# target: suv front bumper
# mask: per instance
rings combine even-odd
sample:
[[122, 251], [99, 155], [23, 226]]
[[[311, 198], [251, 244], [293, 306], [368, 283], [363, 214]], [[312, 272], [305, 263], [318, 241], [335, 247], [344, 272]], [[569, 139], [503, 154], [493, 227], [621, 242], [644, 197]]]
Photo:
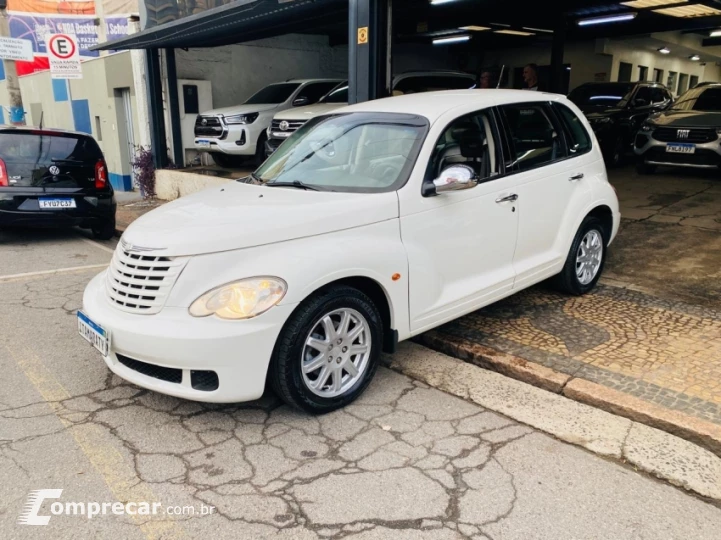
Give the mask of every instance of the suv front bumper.
[[196, 150], [234, 155], [253, 156], [256, 152], [256, 148], [259, 137], [265, 130], [265, 126], [259, 126], [257, 121], [252, 124], [232, 125], [226, 126], [226, 130], [222, 138], [210, 136], [198, 135], [194, 136], [194, 145]]
[[634, 142], [634, 153], [642, 159], [647, 165], [675, 166], [695, 168], [710, 169], [721, 167], [721, 141], [717, 139], [713, 141], [701, 143], [694, 143], [694, 153], [679, 153], [667, 152], [667, 145], [676, 143], [672, 142], [659, 141], [653, 138], [652, 133], [639, 132], [636, 136]]

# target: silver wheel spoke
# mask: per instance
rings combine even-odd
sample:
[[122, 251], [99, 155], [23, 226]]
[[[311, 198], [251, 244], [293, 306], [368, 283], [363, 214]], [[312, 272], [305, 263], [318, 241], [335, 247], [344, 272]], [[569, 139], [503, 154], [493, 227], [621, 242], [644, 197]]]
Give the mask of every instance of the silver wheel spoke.
[[344, 366], [344, 368], [351, 376], [352, 377], [356, 377], [359, 373], [358, 369], [352, 361], [348, 361]]
[[330, 368], [326, 365], [324, 365], [313, 386], [318, 390], [322, 390], [331, 374]]
[[579, 245], [575, 262], [577, 278], [582, 285], [586, 285], [592, 282], [596, 277], [599, 271], [603, 257], [603, 239], [600, 233], [596, 230], [592, 229], [585, 234]]
[[319, 352], [324, 352], [328, 349], [329, 343], [328, 341], [323, 341], [316, 338], [311, 337], [306, 341], [306, 345], [314, 349]]
[[339, 326], [337, 334], [341, 337], [345, 337], [348, 331], [349, 326], [351, 321], [351, 315], [347, 312], [343, 312]]
[[360, 345], [353, 345], [350, 349], [350, 354], [351, 356], [368, 352], [369, 347], [367, 345], [363, 344], [358, 344]]
[[332, 342], [336, 337], [337, 333], [332, 320], [327, 314], [322, 320], [322, 324], [324, 328], [327, 342]]
[[351, 344], [352, 344], [363, 331], [365, 331], [365, 327], [359, 324], [348, 334], [347, 338]]
[[340, 392], [342, 385], [342, 371], [339, 369], [335, 369], [332, 376], [333, 383], [331, 386], [331, 391], [336, 392]]
[[304, 373], [312, 373], [326, 364], [326, 358], [325, 354], [321, 354], [310, 361], [303, 364], [302, 368]]

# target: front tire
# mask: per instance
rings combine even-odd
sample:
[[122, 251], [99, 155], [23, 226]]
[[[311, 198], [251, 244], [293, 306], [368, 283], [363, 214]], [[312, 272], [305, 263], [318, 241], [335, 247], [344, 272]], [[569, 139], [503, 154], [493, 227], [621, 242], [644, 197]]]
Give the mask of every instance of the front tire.
[[241, 156], [230, 155], [217, 152], [210, 153], [214, 161], [219, 167], [224, 168], [238, 168], [242, 166], [242, 161], [243, 161]]
[[383, 341], [383, 323], [378, 309], [369, 297], [357, 289], [346, 286], [335, 286], [316, 293], [303, 302], [290, 317], [280, 334], [272, 356], [269, 371], [269, 383], [281, 399], [290, 406], [315, 414], [327, 413], [345, 406], [359, 397], [367, 387], [377, 370]]
[[574, 239], [562, 271], [555, 278], [555, 286], [563, 292], [573, 295], [584, 295], [593, 289], [601, 276], [606, 261], [606, 249], [608, 241], [605, 234], [603, 224], [597, 217], [587, 216], [582, 223]]
[[255, 156], [254, 163], [258, 168], [267, 158], [265, 145], [267, 138], [265, 130], [260, 136], [257, 143]]

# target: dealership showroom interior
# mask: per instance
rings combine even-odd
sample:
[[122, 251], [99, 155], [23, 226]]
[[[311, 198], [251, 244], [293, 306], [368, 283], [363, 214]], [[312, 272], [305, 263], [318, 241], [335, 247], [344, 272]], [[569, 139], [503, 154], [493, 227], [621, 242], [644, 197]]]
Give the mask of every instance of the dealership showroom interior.
[[0, 0], [0, 370], [0, 538], [236, 538], [251, 539], [718, 540], [721, 536], [721, 0]]

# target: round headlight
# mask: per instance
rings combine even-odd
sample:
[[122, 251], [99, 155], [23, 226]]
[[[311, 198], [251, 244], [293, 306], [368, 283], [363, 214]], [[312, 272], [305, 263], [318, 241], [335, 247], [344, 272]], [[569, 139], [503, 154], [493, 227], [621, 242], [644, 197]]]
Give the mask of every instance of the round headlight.
[[255, 277], [241, 280], [220, 286], [207, 292], [194, 301], [189, 309], [190, 316], [199, 317], [205, 317], [213, 314], [221, 318], [234, 320], [251, 318], [260, 315], [281, 301], [287, 290], [287, 284], [282, 279], [273, 277]]

